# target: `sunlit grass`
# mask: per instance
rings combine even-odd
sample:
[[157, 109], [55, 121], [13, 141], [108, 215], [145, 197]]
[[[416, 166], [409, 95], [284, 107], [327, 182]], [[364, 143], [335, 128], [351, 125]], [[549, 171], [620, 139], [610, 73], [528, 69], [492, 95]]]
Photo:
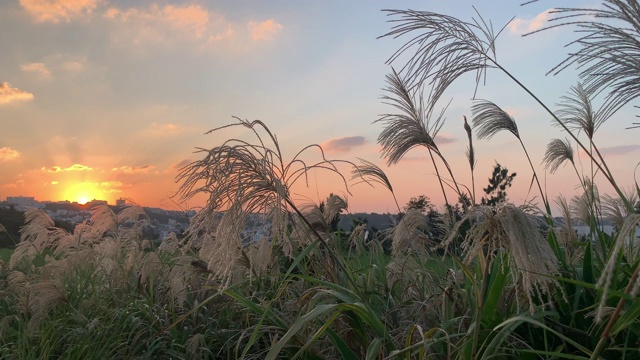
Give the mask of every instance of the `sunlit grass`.
[[[310, 168], [347, 180], [336, 165], [352, 162], [327, 159], [321, 146], [310, 145], [286, 161], [277, 138], [263, 122], [241, 120], [214, 130], [218, 133], [238, 125], [253, 135], [253, 140], [231, 139], [211, 149], [198, 149], [203, 158], [181, 169], [181, 193], [186, 199], [204, 192], [210, 198], [193, 220], [184, 240], [172, 235], [155, 248], [142, 234], [149, 220], [142, 208], [130, 206], [117, 213], [105, 205], [94, 208], [91, 220], [78, 225], [72, 233], [55, 227], [49, 215], [37, 209], [28, 209], [17, 248], [0, 250], [0, 358], [17, 359], [46, 358], [311, 359], [448, 359], [510, 358], [635, 359], [640, 345], [640, 242], [636, 234], [640, 221], [640, 188], [622, 192], [593, 140], [593, 134], [605, 121], [594, 114], [591, 96], [605, 84], [589, 78], [586, 89], [578, 85], [556, 115], [496, 61], [493, 27], [482, 19], [469, 23], [444, 15], [415, 11], [390, 11], [395, 26], [388, 36], [413, 35], [393, 58], [420, 43], [421, 47], [398, 72], [392, 70], [385, 99], [396, 111], [378, 119], [385, 127], [379, 140], [389, 165], [399, 162], [412, 147], [421, 146], [430, 154], [443, 195], [450, 194], [445, 207], [426, 215], [413, 208], [393, 217], [394, 226], [379, 232], [354, 222], [352, 232], [337, 230], [339, 215], [349, 209], [345, 199], [332, 194], [319, 204], [295, 204], [288, 190], [295, 182], [304, 181]], [[462, 74], [471, 70], [480, 76], [495, 67], [509, 76], [548, 112], [571, 140], [553, 139], [544, 157], [552, 171], [567, 161], [574, 165], [581, 196], [556, 200], [565, 221], [557, 224], [541, 185], [542, 209], [529, 204], [516, 206], [500, 196], [491, 201], [476, 199], [475, 185], [458, 184], [434, 137], [444, 117], [431, 118], [439, 97]], [[514, 119], [488, 100], [474, 105], [474, 130], [466, 123], [470, 169], [474, 172], [473, 130], [480, 139], [506, 129], [521, 142], [524, 159], [532, 165], [531, 187], [538, 178]], [[638, 39], [640, 8], [634, 1], [611, 1], [605, 14], [633, 24], [621, 32]], [[391, 180], [374, 164], [364, 159], [351, 173], [356, 183], [383, 185], [395, 197]], [[573, 163], [572, 142], [589, 154], [590, 169], [583, 174]], [[606, 115], [638, 94], [610, 94], [607, 98]], [[603, 177], [616, 191], [615, 196], [599, 194], [595, 181]], [[484, 192], [489, 197], [492, 185], [505, 194], [509, 186], [494, 178]], [[573, 228], [575, 222], [588, 226], [589, 234], [578, 237]], [[601, 225], [607, 221], [616, 225], [616, 231], [608, 234]], [[307, 150], [315, 150], [315, 161], [302, 161]], [[605, 27], [601, 36], [620, 35], [617, 30]], [[590, 55], [593, 48], [570, 56]], [[624, 67], [619, 56], [615, 68]]]

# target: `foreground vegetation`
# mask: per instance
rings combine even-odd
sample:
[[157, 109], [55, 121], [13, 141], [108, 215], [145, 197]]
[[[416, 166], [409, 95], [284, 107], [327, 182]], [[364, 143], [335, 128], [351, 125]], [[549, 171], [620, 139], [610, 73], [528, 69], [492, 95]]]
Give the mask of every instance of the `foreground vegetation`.
[[[630, 192], [620, 188], [592, 137], [604, 122], [639, 94], [640, 7], [636, 1], [610, 1], [600, 10], [559, 9], [558, 17], [571, 16], [584, 36], [576, 44], [581, 47], [563, 65], [581, 64], [583, 84], [574, 86], [555, 112], [539, 103], [569, 139], [552, 140], [544, 157], [551, 173], [564, 164], [573, 166], [584, 195], [555, 201], [565, 221], [554, 222], [550, 200], [540, 185], [535, 168], [529, 159], [542, 207], [509, 204], [504, 193], [512, 176], [498, 168], [484, 198], [477, 197], [474, 184], [460, 185], [434, 139], [444, 120], [435, 110], [442, 92], [461, 75], [472, 70], [480, 78], [489, 68], [511, 74], [495, 60], [495, 32], [482, 20], [471, 23], [429, 12], [390, 11], [395, 26], [387, 36], [411, 38], [396, 55], [409, 54], [408, 62], [388, 76], [385, 100], [394, 110], [377, 121], [385, 127], [379, 137], [383, 155], [392, 166], [415, 146], [428, 151], [447, 205], [429, 217], [409, 208], [391, 229], [372, 236], [361, 224], [346, 235], [335, 229], [335, 220], [348, 204], [336, 195], [319, 204], [294, 204], [288, 190], [312, 168], [334, 173], [349, 183], [337, 167], [342, 161], [327, 160], [318, 145], [308, 146], [291, 160], [283, 159], [277, 139], [262, 122], [239, 120], [229, 126], [244, 127], [254, 135], [254, 141], [231, 139], [212, 149], [202, 149], [202, 158], [182, 169], [180, 195], [186, 199], [203, 192], [209, 199], [193, 220], [185, 240], [169, 237], [157, 247], [141, 236], [147, 217], [139, 207], [127, 207], [116, 213], [106, 206], [95, 208], [92, 219], [69, 232], [58, 228], [46, 214], [34, 208], [25, 214], [27, 223], [9, 260], [0, 264], [0, 358], [227, 358], [272, 359], [509, 358], [640, 358], [639, 248], [635, 232], [640, 222], [639, 187]], [[472, 122], [464, 127], [469, 139], [467, 153], [471, 174], [475, 173], [474, 133], [480, 140], [508, 130], [522, 145], [524, 158], [530, 159], [515, 120], [491, 101], [477, 101], [472, 109]], [[395, 198], [393, 186], [382, 170], [364, 159], [352, 169], [352, 181], [386, 187]], [[266, 225], [270, 227], [269, 236], [249, 243], [242, 235], [245, 230]], [[573, 160], [574, 145], [590, 156], [590, 166], [584, 171]], [[599, 195], [595, 181], [608, 181], [616, 195]], [[589, 226], [590, 234], [579, 239], [572, 226], [578, 221]], [[606, 95], [597, 111], [592, 104], [592, 98], [604, 90]], [[605, 220], [617, 226], [614, 235], [602, 231]], [[514, 84], [539, 101], [526, 87], [514, 78]]]

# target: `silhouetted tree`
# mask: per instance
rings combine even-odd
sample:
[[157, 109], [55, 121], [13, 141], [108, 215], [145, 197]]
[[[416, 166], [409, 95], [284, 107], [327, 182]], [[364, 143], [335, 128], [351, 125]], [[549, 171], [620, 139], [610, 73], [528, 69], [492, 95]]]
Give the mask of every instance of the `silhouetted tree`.
[[507, 168], [502, 166], [498, 163], [496, 163], [493, 170], [491, 178], [489, 178], [489, 183], [487, 187], [483, 189], [486, 195], [481, 200], [481, 204], [491, 206], [495, 205], [506, 200], [507, 195], [506, 191], [512, 184], [512, 182], [516, 175], [515, 172], [510, 174]]

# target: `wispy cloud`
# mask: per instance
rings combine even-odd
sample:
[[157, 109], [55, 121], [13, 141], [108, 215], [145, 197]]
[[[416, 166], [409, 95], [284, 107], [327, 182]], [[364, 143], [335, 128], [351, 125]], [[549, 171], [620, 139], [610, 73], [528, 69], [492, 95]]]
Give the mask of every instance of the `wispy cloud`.
[[46, 66], [44, 63], [29, 63], [25, 64], [21, 64], [21, 70], [25, 72], [32, 73], [39, 76], [41, 78], [46, 79], [51, 78], [52, 73], [51, 72]]
[[150, 127], [148, 131], [150, 135], [159, 136], [164, 136], [179, 133], [184, 129], [180, 126], [172, 123], [166, 123], [162, 124], [153, 122]]
[[14, 189], [25, 185], [25, 181], [21, 179], [20, 179], [15, 182], [10, 183], [6, 183], [2, 184], [3, 187], [8, 188]]
[[155, 166], [151, 165], [134, 166], [130, 166], [126, 165], [127, 166], [114, 167], [111, 171], [127, 174], [145, 174], [151, 172], [154, 168], [155, 170]]
[[507, 27], [508, 31], [513, 34], [520, 35], [530, 32], [534, 31], [539, 30], [544, 27], [546, 23], [551, 17], [550, 10], [547, 10], [530, 19], [517, 18], [511, 21]]
[[434, 141], [437, 145], [441, 145], [453, 143], [457, 142], [457, 139], [452, 136], [451, 134], [443, 133], [439, 133], [435, 136]]
[[17, 158], [21, 155], [19, 151], [16, 150], [9, 147], [3, 147], [1, 148], [0, 149], [0, 162], [13, 160]]
[[34, 98], [33, 94], [19, 89], [11, 86], [8, 82], [0, 82], [0, 106], [9, 104], [28, 101], [32, 101]]
[[45, 172], [54, 173], [64, 172], [77, 171], [93, 171], [94, 169], [88, 166], [81, 164], [76, 163], [66, 168], [63, 168], [59, 166], [55, 166], [48, 168], [43, 167], [42, 166], [41, 171]]
[[73, 19], [79, 18], [91, 14], [96, 8], [98, 4], [99, 0], [20, 0], [20, 5], [38, 22], [45, 22], [58, 23], [61, 21], [69, 22]]
[[[599, 148], [600, 152], [603, 156], [612, 156], [610, 157], [625, 155], [629, 153], [634, 152], [640, 150], [640, 145], [620, 145], [616, 146], [606, 147]], [[584, 154], [584, 152], [581, 148], [579, 153]]]
[[322, 144], [323, 149], [328, 152], [339, 153], [344, 153], [350, 151], [352, 148], [364, 145], [366, 143], [366, 139], [362, 136], [351, 136], [349, 137], [345, 137], [333, 139], [329, 140]]
[[273, 39], [276, 34], [280, 32], [283, 26], [279, 23], [273, 19], [269, 19], [262, 22], [252, 21], [248, 23], [249, 30], [253, 41], [264, 41]]

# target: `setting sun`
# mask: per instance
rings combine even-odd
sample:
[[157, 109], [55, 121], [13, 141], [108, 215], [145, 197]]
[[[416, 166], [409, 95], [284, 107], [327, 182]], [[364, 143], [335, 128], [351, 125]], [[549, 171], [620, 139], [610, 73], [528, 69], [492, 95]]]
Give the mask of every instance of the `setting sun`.
[[69, 185], [64, 191], [64, 198], [72, 202], [76, 202], [79, 204], [83, 205], [87, 203], [93, 199], [102, 199], [103, 193], [93, 183], [87, 182], [82, 182]]

